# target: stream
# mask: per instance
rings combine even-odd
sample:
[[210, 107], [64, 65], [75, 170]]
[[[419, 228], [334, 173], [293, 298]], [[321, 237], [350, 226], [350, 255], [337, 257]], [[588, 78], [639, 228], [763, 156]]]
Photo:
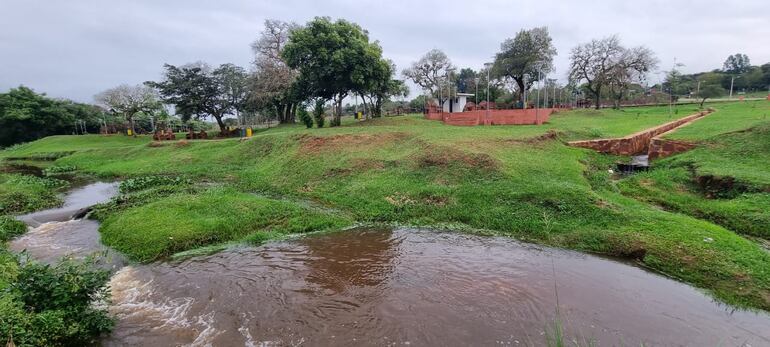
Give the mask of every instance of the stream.
[[603, 346], [621, 345], [670, 346], [770, 346], [770, 315], [735, 309], [717, 302], [695, 288], [617, 260], [528, 244], [502, 237], [490, 237], [416, 229], [358, 229], [310, 236], [253, 247], [234, 247], [215, 254], [174, 261], [128, 265], [119, 254], [100, 244], [97, 221], [70, 218], [87, 207], [116, 195], [116, 184], [96, 183], [74, 190], [68, 195], [64, 207], [18, 217], [30, 225], [30, 232], [10, 242], [12, 250], [26, 250], [32, 257], [49, 263], [63, 256], [81, 258], [93, 253], [108, 255], [103, 263], [115, 273], [111, 279], [112, 299], [110, 310], [118, 319], [114, 332], [101, 342], [106, 346], [174, 346], [179, 345], [210, 346], [511, 345], [543, 346], [558, 314], [566, 339]]

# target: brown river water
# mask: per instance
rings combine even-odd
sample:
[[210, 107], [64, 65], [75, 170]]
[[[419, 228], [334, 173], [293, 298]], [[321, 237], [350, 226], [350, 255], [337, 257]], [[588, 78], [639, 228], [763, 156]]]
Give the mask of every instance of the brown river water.
[[[98, 223], [86, 220], [43, 223], [10, 244], [14, 250], [26, 249], [34, 257], [48, 261], [67, 254], [80, 257], [92, 252], [111, 253], [110, 267], [117, 270], [110, 283], [113, 295], [110, 311], [119, 319], [113, 333], [102, 341], [105, 346], [362, 346], [428, 346], [544, 345], [558, 315], [568, 340], [609, 346], [770, 346], [770, 314], [737, 310], [721, 304], [692, 287], [620, 261], [580, 253], [530, 245], [506, 238], [404, 228], [394, 229], [358, 229], [303, 237], [254, 247], [235, 247], [215, 254], [174, 261], [121, 267], [123, 260], [98, 242]], [[49, 220], [42, 211], [34, 218], [23, 216], [22, 220]], [[110, 191], [101, 185], [102, 194]]]

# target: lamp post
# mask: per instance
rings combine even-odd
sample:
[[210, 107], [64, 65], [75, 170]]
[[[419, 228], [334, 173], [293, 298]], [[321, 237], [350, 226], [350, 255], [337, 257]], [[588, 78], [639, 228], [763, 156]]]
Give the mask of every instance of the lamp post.
[[539, 121], [539, 109], [540, 103], [539, 105], [540, 99], [540, 89], [542, 89], [541, 72], [541, 67], [538, 67], [538, 82], [539, 86], [537, 91], [536, 102], [536, 108], [535, 106], [536, 114], [536, 125]]
[[475, 95], [475, 102], [477, 108], [478, 106], [478, 84], [480, 79], [477, 76], [475, 79], [476, 90]]
[[489, 117], [490, 99], [490, 72], [492, 64], [493, 63], [485, 63], [484, 65], [487, 71], [487, 84], [486, 99], [487, 103], [486, 105], [485, 120], [485, 124]]
[[731, 100], [733, 95], [733, 88], [735, 79], [738, 79], [742, 77], [740, 76], [737, 77], [733, 76], [732, 75], [731, 82], [729, 96], [729, 100]]

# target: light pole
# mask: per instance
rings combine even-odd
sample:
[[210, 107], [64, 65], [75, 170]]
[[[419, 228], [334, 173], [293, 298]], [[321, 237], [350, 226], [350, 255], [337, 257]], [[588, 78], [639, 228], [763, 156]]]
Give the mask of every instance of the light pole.
[[733, 92], [734, 80], [737, 79], [741, 78], [741, 76], [738, 76], [737, 78], [734, 76], [732, 76], [731, 81], [729, 97], [729, 100], [731, 100], [733, 95]]
[[536, 124], [538, 123], [539, 119], [539, 109], [540, 103], [539, 105], [540, 97], [540, 89], [542, 89], [541, 73], [541, 69], [542, 68], [538, 67], [538, 84], [539, 84], [537, 92], [536, 101], [536, 108], [535, 106], [536, 114]]
[[477, 76], [475, 79], [476, 90], [475, 97], [475, 102], [477, 108], [478, 106], [478, 84], [480, 79]]
[[493, 63], [485, 63], [484, 65], [487, 71], [487, 87], [486, 98], [487, 100], [485, 116], [485, 121], [489, 119], [489, 114], [490, 102], [489, 97], [490, 99], [490, 72], [492, 64]]

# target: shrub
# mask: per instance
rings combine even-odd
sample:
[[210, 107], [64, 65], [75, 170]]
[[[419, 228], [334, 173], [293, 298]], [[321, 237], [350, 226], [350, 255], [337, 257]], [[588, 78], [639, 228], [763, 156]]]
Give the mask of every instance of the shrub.
[[310, 115], [306, 109], [304, 105], [299, 105], [298, 115], [301, 121], [305, 124], [307, 128], [312, 128], [313, 126], [313, 119]]
[[110, 331], [115, 321], [109, 316], [104, 306], [93, 305], [96, 301], [108, 299], [109, 292], [106, 286], [109, 276], [108, 271], [92, 269], [92, 262], [80, 263], [65, 260], [54, 266], [41, 264], [24, 259], [15, 258], [17, 267], [15, 275], [0, 299], [0, 341], [6, 343], [12, 334], [14, 343], [18, 346], [77, 346], [93, 344], [99, 336]]
[[140, 191], [153, 187], [166, 185], [167, 186], [180, 186], [189, 184], [190, 181], [181, 177], [159, 176], [144, 176], [127, 179], [120, 183], [119, 190], [121, 194]]
[[70, 166], [67, 165], [63, 166], [53, 166], [48, 168], [43, 171], [46, 176], [58, 174], [71, 172], [76, 170], [76, 166]]
[[12, 217], [8, 216], [0, 216], [0, 242], [5, 242], [11, 239], [16, 236], [23, 234], [26, 230], [26, 225], [22, 222], [17, 220]]
[[324, 125], [325, 120], [324, 115], [324, 101], [320, 99], [316, 101], [315, 106], [313, 111], [313, 115], [315, 120], [316, 126], [321, 129]]

